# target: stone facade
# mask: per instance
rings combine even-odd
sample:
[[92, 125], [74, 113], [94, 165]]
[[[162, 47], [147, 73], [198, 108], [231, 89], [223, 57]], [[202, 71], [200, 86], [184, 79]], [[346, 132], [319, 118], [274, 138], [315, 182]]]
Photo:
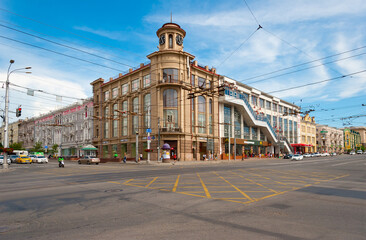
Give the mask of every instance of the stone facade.
[[[19, 136], [18, 132], [19, 130], [20, 120], [17, 121], [12, 123], [9, 123], [8, 128], [8, 132], [9, 146], [14, 143], [18, 143], [19, 141], [18, 136]], [[5, 135], [4, 129], [5, 127], [3, 125], [0, 129], [0, 140], [3, 145], [4, 145]]]
[[[294, 114], [299, 107], [269, 95], [231, 79], [218, 75], [215, 68], [211, 68], [198, 64], [193, 55], [183, 51], [183, 42], [186, 32], [178, 25], [174, 23], [166, 23], [156, 33], [159, 39], [158, 50], [146, 56], [150, 61], [106, 81], [100, 78], [92, 82], [94, 102], [94, 131], [93, 144], [98, 147], [99, 156], [103, 158], [110, 158], [116, 155], [122, 158], [126, 153], [128, 158], [135, 158], [137, 154], [142, 153], [144, 158], [151, 157], [151, 160], [157, 160], [160, 156], [157, 148], [167, 142], [170, 146], [173, 154], [180, 160], [185, 161], [202, 159], [204, 155], [225, 157], [225, 144], [226, 138], [224, 125], [225, 105], [235, 106], [241, 111], [240, 118], [241, 123], [238, 143], [242, 140], [254, 140], [259, 142], [258, 146], [265, 147], [261, 152], [273, 152], [276, 146], [284, 151], [291, 152], [291, 147], [287, 137], [293, 142], [297, 142], [299, 137], [299, 116]], [[219, 98], [218, 87], [227, 83], [225, 93]], [[247, 93], [251, 100], [247, 103], [238, 97]], [[261, 104], [267, 101], [271, 107], [267, 110], [264, 105], [262, 110]], [[245, 135], [246, 124], [250, 127], [250, 136]], [[231, 114], [233, 122], [236, 114], [233, 106]], [[287, 111], [288, 117], [282, 116]], [[235, 139], [232, 146], [236, 144]]]
[[299, 148], [301, 153], [312, 153], [317, 152], [317, 143], [316, 145], [317, 138], [315, 118], [314, 117], [310, 117], [309, 114], [307, 114], [301, 118], [301, 138]]

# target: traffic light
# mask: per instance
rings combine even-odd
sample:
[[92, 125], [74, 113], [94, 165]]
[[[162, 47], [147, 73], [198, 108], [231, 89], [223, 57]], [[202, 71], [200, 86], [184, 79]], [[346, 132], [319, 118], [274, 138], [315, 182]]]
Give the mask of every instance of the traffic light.
[[18, 107], [16, 110], [16, 117], [20, 117], [21, 115], [21, 109], [22, 111], [21, 107]]

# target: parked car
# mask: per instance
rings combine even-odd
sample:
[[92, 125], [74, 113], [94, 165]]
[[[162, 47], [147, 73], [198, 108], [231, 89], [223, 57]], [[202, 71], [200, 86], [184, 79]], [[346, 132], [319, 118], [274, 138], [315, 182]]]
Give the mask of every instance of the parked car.
[[334, 152], [330, 154], [332, 156], [336, 156], [338, 154]]
[[19, 155], [10, 155], [9, 158], [10, 156], [11, 163], [15, 163], [18, 161], [16, 161], [18, 157], [19, 159]]
[[348, 154], [353, 155], [355, 155], [355, 153], [356, 152], [352, 151]]
[[34, 158], [33, 156], [32, 162], [37, 163], [48, 163], [48, 158], [44, 156], [35, 156]]
[[292, 160], [298, 161], [303, 160], [303, 155], [297, 154], [296, 154], [292, 156]]
[[320, 157], [321, 155], [322, 154], [315, 152], [317, 153], [313, 153], [312, 156], [315, 157]]
[[363, 154], [363, 151], [361, 150], [357, 150], [357, 154]]
[[[4, 156], [2, 155], [0, 155], [0, 165], [3, 165], [4, 161]], [[10, 164], [11, 164], [11, 161], [9, 157], [7, 159], [7, 163]]]
[[293, 154], [288, 154], [283, 157], [285, 159], [292, 159]]
[[303, 153], [303, 157], [311, 157], [313, 156], [309, 153], [305, 153], [304, 155]]
[[84, 157], [79, 159], [78, 162], [80, 164], [84, 163], [89, 164], [95, 163], [97, 166], [100, 162], [100, 159], [95, 157], [87, 156]]
[[29, 156], [21, 155], [23, 156], [19, 156], [16, 161], [18, 163], [27, 163], [31, 164], [32, 162], [31, 158]]
[[330, 156], [330, 154], [326, 152], [324, 153], [319, 154], [322, 156]]

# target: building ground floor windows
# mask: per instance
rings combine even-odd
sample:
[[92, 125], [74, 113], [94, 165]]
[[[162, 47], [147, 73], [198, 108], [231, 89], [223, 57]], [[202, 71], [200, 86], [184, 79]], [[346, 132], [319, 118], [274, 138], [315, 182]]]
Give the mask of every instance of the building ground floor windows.
[[[249, 157], [266, 157], [274, 156], [275, 150], [271, 143], [266, 141], [251, 140], [245, 139], [234, 139], [230, 138], [230, 159], [241, 159]], [[228, 138], [221, 138], [222, 146], [223, 151], [220, 158], [224, 160], [229, 159], [229, 149]]]

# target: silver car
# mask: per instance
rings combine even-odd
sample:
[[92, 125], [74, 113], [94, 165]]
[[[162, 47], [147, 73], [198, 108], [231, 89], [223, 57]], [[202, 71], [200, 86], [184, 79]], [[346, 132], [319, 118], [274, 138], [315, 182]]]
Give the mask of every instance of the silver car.
[[95, 157], [90, 156], [86, 156], [84, 157], [79, 159], [78, 162], [80, 164], [84, 163], [89, 164], [94, 164], [98, 165], [100, 163], [100, 159]]
[[297, 161], [303, 160], [303, 156], [299, 154], [296, 154], [292, 156], [292, 160]]
[[32, 162], [35, 163], [48, 163], [48, 161], [47, 157], [43, 156], [39, 155], [41, 156], [36, 156], [32, 158]]

